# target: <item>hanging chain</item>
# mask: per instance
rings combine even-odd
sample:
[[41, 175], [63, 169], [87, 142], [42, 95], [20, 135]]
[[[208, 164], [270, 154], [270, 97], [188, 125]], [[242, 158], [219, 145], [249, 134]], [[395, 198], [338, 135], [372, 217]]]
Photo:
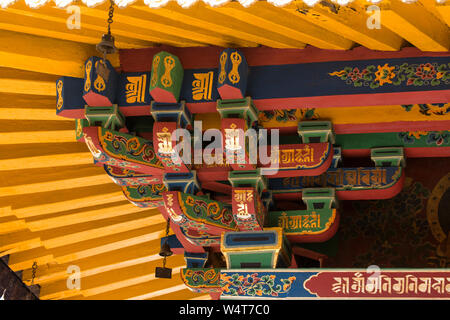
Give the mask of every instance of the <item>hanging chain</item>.
[[169, 216], [167, 221], [166, 228], [166, 238], [169, 234], [170, 224], [170, 218]]
[[38, 266], [36, 261], [35, 260], [32, 266], [32, 276], [31, 285], [34, 285], [34, 280], [36, 276], [36, 273]]
[[[167, 221], [166, 228], [166, 237], [168, 236], [170, 228], [170, 218], [169, 216]], [[163, 268], [167, 267], [166, 266], [166, 262], [167, 256], [164, 256], [163, 261]], [[166, 241], [168, 241], [167, 238]]]
[[107, 19], [108, 25], [108, 34], [111, 34], [111, 28], [110, 30], [111, 25], [113, 22], [114, 6], [115, 5], [114, 0], [110, 0], [110, 4], [108, 16], [108, 21]]

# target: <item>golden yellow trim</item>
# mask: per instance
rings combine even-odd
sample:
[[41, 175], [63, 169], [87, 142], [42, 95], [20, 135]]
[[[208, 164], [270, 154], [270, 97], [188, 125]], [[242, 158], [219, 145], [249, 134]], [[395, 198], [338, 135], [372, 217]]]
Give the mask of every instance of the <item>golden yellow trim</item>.
[[335, 221], [336, 217], [336, 213], [337, 213], [336, 209], [332, 209], [332, 215], [328, 221], [329, 222], [326, 222], [324, 229], [322, 229], [318, 231], [311, 231], [307, 230], [299, 232], [286, 232], [286, 234], [291, 235], [309, 235], [320, 234], [326, 232], [331, 226]]
[[161, 78], [161, 84], [165, 87], [171, 87], [173, 83], [172, 80], [170, 71], [174, 68], [176, 63], [174, 58], [170, 56], [166, 56], [164, 59], [165, 72], [163, 76]]
[[240, 54], [236, 51], [230, 55], [230, 59], [232, 64], [232, 68], [228, 76], [230, 82], [234, 84], [239, 83], [240, 79], [240, 76], [238, 70], [240, 63], [241, 65], [242, 59], [242, 58]]
[[86, 79], [85, 80], [84, 91], [88, 92], [90, 89], [91, 84], [90, 73], [92, 69], [92, 61], [90, 60], [86, 63], [85, 70], [85, 75]]
[[157, 76], [158, 68], [160, 60], [160, 58], [159, 56], [155, 56], [153, 60], [152, 69], [151, 87], [155, 87], [157, 83]]
[[225, 68], [226, 62], [228, 56], [226, 52], [223, 52], [219, 59], [220, 67], [220, 72], [218, 78], [218, 80], [219, 84], [223, 84], [226, 78], [226, 72]]
[[62, 107], [64, 102], [63, 99], [62, 93], [63, 85], [63, 81], [61, 80], [59, 80], [56, 87], [57, 93], [57, 110], [60, 110]]

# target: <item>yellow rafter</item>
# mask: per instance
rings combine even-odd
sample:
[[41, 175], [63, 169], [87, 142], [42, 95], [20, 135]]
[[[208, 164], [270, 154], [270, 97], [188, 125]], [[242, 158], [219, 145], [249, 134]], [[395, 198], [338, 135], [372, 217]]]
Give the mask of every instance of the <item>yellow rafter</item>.
[[42, 156], [29, 157], [6, 159], [0, 160], [0, 171], [11, 170], [30, 169], [34, 169], [48, 167], [56, 167], [77, 165], [92, 164], [92, 154], [89, 152], [80, 152], [82, 153], [57, 154]]
[[411, 43], [422, 51], [448, 51], [450, 48], [450, 29], [435, 16], [424, 8], [422, 4], [418, 3], [407, 4], [397, 0], [391, 0], [388, 2], [383, 2], [380, 4], [381, 12], [381, 24], [399, 35]]
[[[323, 49], [331, 49], [342, 50], [349, 49], [353, 46], [353, 42], [345, 38], [320, 27], [311, 24], [305, 21], [299, 16], [297, 16], [263, 1], [258, 1], [250, 8], [244, 8], [238, 3], [230, 3], [223, 7], [209, 9], [219, 14], [224, 14], [230, 19], [238, 19], [245, 25], [252, 25], [262, 29], [261, 34], [276, 34], [282, 37], [290, 39], [290, 42], [295, 41], [302, 43], [307, 43]], [[296, 47], [294, 43], [291, 47]]]

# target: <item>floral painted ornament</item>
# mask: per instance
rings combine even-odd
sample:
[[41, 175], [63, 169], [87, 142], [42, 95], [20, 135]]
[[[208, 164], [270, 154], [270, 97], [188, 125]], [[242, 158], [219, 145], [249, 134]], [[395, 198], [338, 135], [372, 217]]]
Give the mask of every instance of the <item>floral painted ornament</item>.
[[229, 275], [226, 273], [221, 273], [221, 280], [222, 294], [234, 296], [253, 296], [276, 297], [281, 294], [285, 294], [289, 292], [296, 277], [292, 276], [285, 279], [277, 279], [277, 276], [273, 274], [272, 275], [268, 274], [260, 276], [259, 278], [258, 273], [248, 274], [244, 276], [242, 274], [236, 273]]
[[333, 71], [328, 75], [337, 77], [344, 81], [348, 84], [356, 87], [367, 86], [373, 89], [386, 85], [393, 85], [397, 86], [401, 85], [412, 86], [436, 86], [442, 84], [450, 84], [450, 63], [439, 64], [435, 63], [412, 64], [404, 63], [400, 65], [390, 65], [386, 63], [383, 65], [370, 65], [361, 70], [356, 67], [346, 67], [341, 70]]

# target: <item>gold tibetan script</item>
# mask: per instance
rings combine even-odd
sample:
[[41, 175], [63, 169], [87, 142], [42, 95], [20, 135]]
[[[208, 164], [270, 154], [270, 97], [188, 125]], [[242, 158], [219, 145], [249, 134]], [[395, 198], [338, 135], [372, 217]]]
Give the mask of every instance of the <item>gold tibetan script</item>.
[[317, 214], [314, 210], [310, 214], [300, 215], [288, 216], [284, 211], [278, 219], [278, 226], [286, 230], [296, 230], [300, 229], [309, 230], [313, 229], [320, 228], [320, 214]]
[[242, 149], [239, 138], [240, 132], [240, 130], [235, 128], [237, 127], [233, 124], [232, 124], [230, 129], [228, 128], [225, 129], [225, 147], [227, 151], [237, 151]]
[[388, 294], [395, 294], [399, 295], [408, 294], [445, 294], [450, 292], [450, 278], [438, 277], [417, 277], [411, 274], [407, 274], [404, 276], [396, 277], [388, 274], [383, 274], [376, 277], [368, 277], [362, 273], [358, 272], [351, 277], [335, 277], [331, 288], [333, 292], [342, 294], [357, 293], [379, 294], [383, 295]]
[[126, 91], [126, 102], [129, 103], [141, 103], [145, 102], [145, 98], [146, 86], [147, 75], [143, 74], [142, 76], [131, 76], [126, 78], [128, 82], [125, 87]]
[[163, 154], [172, 154], [174, 151], [172, 145], [172, 140], [171, 133], [167, 131], [169, 130], [167, 128], [163, 128], [163, 132], [158, 132], [157, 135], [158, 143], [158, 153]]
[[253, 191], [251, 190], [234, 190], [234, 198], [236, 202], [242, 202], [253, 201]]
[[214, 76], [214, 73], [215, 72], [211, 71], [207, 73], [195, 73], [193, 74], [195, 79], [192, 83], [192, 93], [193, 99], [197, 101], [200, 100], [211, 100], [212, 89]]
[[236, 206], [237, 208], [237, 218], [245, 220], [251, 218], [251, 215], [248, 210], [248, 204], [245, 202], [252, 202], [254, 198], [253, 195], [253, 190], [233, 190], [233, 196], [235, 201], [238, 202]]
[[280, 150], [279, 163], [284, 164], [292, 164], [290, 163], [300, 164], [314, 162], [314, 149], [310, 147], [306, 144], [304, 148], [292, 149], [284, 149]]

